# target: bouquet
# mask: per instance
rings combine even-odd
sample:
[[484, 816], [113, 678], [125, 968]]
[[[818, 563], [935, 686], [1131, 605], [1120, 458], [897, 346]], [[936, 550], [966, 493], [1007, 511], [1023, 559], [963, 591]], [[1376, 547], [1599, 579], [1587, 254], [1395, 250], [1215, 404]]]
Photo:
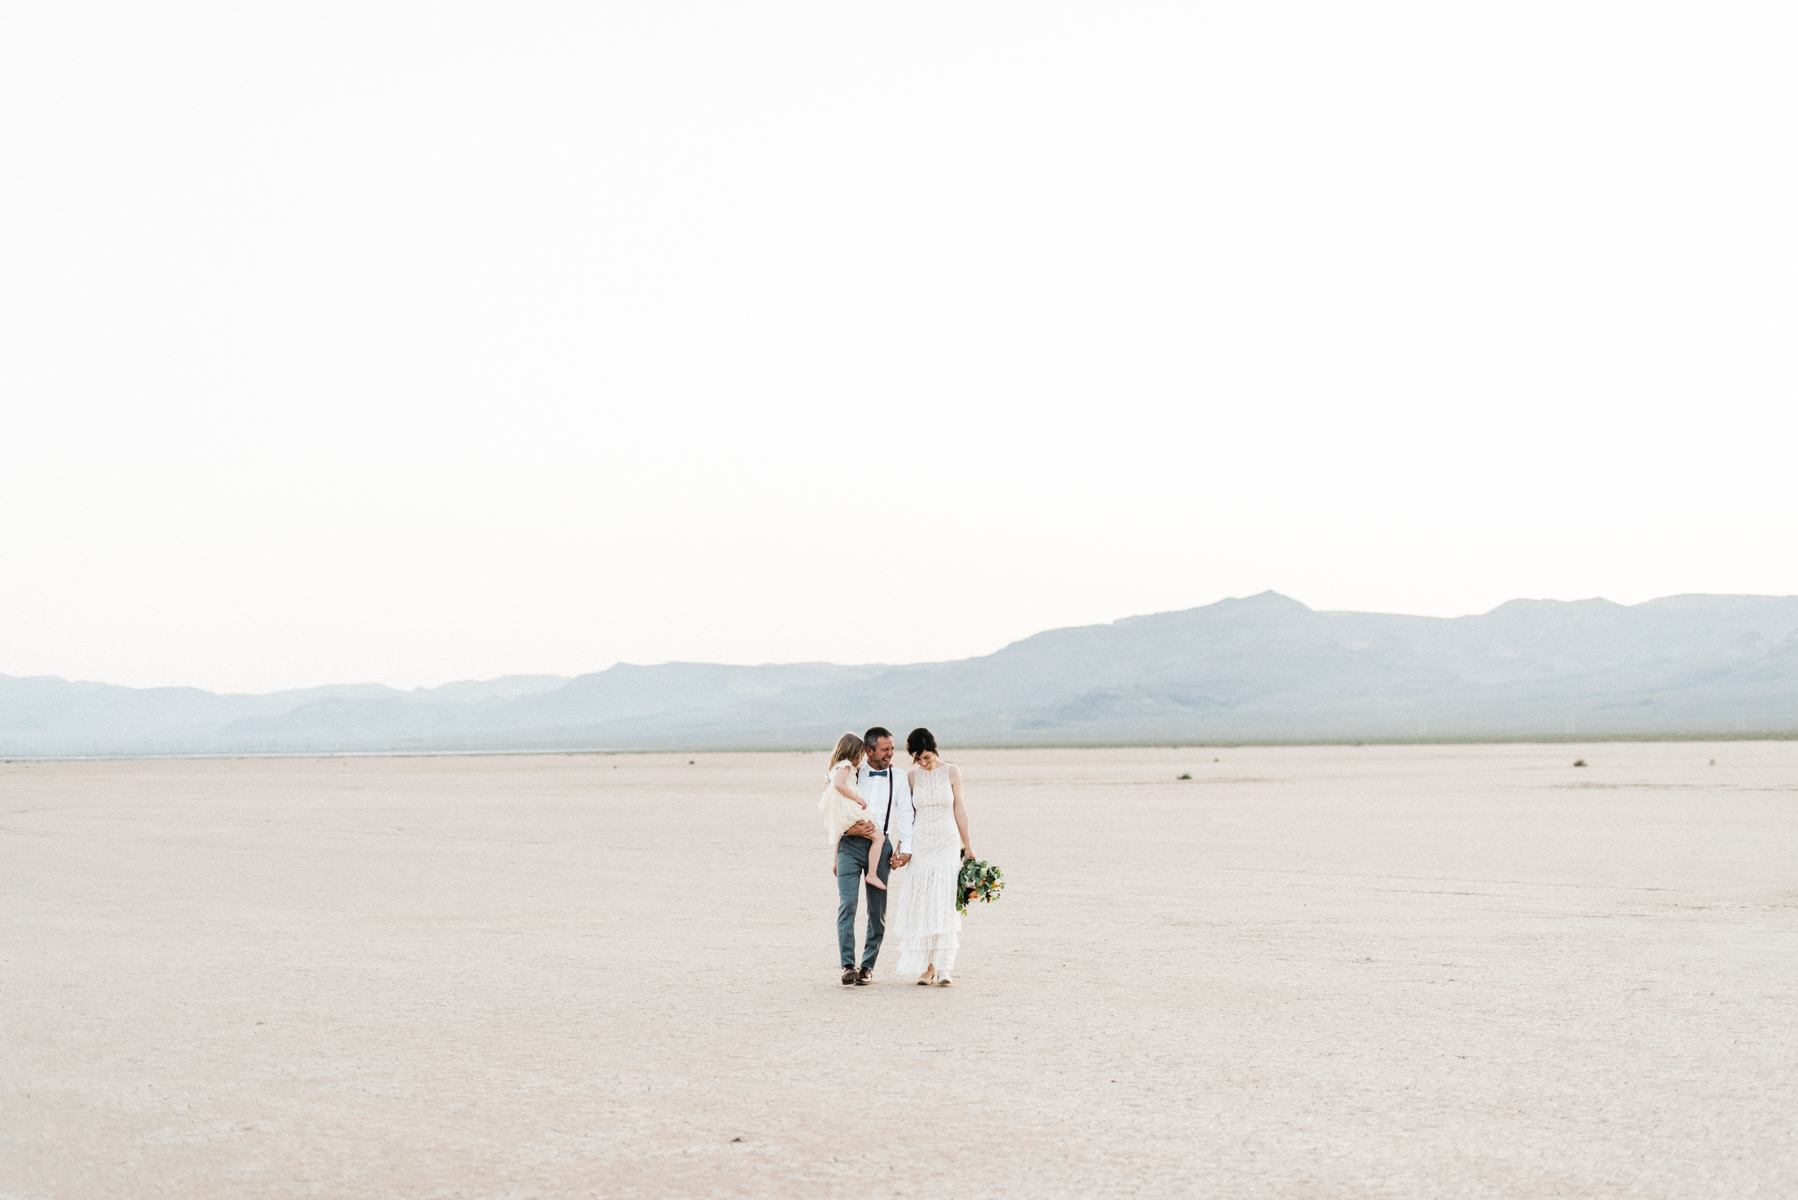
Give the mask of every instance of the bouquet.
[[1005, 886], [1002, 869], [983, 860], [972, 860], [964, 857], [960, 871], [956, 896], [956, 908], [959, 913], [966, 913], [968, 904], [975, 902], [991, 903], [999, 898]]

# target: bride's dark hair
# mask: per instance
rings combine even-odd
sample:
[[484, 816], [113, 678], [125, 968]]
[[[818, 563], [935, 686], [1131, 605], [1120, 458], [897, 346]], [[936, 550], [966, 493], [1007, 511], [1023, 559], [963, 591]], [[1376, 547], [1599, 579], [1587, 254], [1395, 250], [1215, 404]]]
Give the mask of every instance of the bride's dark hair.
[[910, 732], [907, 739], [907, 750], [911, 758], [915, 761], [926, 751], [937, 752], [937, 744], [933, 734], [927, 728], [919, 727]]

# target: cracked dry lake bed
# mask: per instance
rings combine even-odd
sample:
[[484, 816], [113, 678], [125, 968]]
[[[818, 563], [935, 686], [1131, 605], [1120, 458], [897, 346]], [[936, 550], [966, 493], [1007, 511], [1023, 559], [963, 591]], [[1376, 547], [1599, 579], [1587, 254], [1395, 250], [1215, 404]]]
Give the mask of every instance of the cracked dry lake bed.
[[976, 850], [1007, 870], [1005, 899], [967, 915], [955, 989], [837, 984], [832, 884], [815, 806], [823, 754], [598, 755], [0, 763], [0, 1198], [748, 1196], [1785, 1197], [1798, 1191], [1798, 743], [1659, 743], [949, 752], [965, 770]]

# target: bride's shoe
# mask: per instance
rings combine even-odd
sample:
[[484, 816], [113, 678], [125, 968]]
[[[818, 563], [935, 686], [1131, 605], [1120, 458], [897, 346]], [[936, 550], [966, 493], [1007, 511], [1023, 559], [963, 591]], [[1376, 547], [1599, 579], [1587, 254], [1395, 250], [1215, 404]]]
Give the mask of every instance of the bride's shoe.
[[951, 977], [945, 975], [934, 979], [934, 985], [940, 987], [948, 987], [953, 985], [953, 981]]
[[935, 981], [935, 969], [932, 964], [927, 970], [917, 981], [918, 986], [931, 986]]

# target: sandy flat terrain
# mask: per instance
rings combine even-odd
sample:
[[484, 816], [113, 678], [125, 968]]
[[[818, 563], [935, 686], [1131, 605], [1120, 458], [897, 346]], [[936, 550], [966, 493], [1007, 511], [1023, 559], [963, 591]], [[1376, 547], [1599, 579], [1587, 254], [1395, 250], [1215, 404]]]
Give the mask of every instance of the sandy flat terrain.
[[1007, 898], [968, 915], [956, 989], [837, 984], [832, 881], [815, 822], [821, 755], [647, 755], [0, 764], [0, 1197], [1123, 1196], [1340, 1197], [1528, 1196], [1791, 1197], [1798, 1179], [1798, 743], [962, 752], [978, 850], [1008, 869]]

